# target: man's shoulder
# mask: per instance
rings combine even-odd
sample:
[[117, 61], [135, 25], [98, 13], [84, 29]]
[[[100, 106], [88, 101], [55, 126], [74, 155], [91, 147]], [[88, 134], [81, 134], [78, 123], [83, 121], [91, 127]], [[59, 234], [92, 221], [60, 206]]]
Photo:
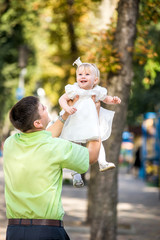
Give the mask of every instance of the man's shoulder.
[[54, 137], [56, 138], [51, 137], [49, 140], [49, 142], [57, 144], [61, 146], [61, 145], [65, 145], [72, 144], [70, 141], [63, 139], [59, 137]]
[[4, 152], [10, 152], [11, 147], [13, 150], [16, 142], [16, 139], [19, 138], [19, 133], [14, 133], [14, 134], [5, 139], [3, 147]]
[[5, 139], [4, 144], [5, 145], [17, 138], [20, 134], [21, 133], [15, 133], [9, 136], [9, 137]]
[[[52, 140], [50, 140], [50, 142], [51, 144], [49, 144], [54, 146], [52, 147], [56, 147], [62, 150], [62, 152], [73, 152], [71, 153], [76, 152], [76, 153], [79, 152], [86, 152], [84, 151], [88, 152], [88, 149], [86, 147], [82, 147], [81, 145], [74, 143], [65, 139], [59, 138], [52, 138]], [[52, 144], [53, 142], [55, 144]]]

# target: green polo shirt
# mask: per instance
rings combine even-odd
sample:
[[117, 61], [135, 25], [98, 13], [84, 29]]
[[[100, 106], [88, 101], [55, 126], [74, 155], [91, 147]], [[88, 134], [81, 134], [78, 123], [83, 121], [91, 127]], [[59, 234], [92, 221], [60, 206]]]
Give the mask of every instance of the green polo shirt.
[[5, 194], [7, 218], [16, 218], [39, 219], [57, 219], [62, 220], [64, 213], [61, 201], [62, 181], [62, 169], [67, 168], [82, 173], [87, 172], [89, 165], [89, 156], [88, 149], [84, 147], [59, 138], [52, 138], [51, 133], [47, 131], [37, 131], [39, 132], [27, 133], [18, 133], [8, 138], [7, 139], [4, 144], [4, 164], [5, 186]]

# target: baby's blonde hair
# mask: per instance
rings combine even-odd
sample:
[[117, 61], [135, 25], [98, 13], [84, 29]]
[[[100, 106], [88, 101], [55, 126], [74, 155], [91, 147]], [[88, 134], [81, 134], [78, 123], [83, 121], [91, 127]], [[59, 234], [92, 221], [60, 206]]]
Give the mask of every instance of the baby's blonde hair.
[[95, 74], [95, 75], [98, 79], [98, 84], [100, 80], [100, 71], [99, 70], [95, 64], [87, 63], [83, 63], [77, 67], [76, 73], [77, 75], [78, 70], [80, 67], [84, 67], [85, 68], [83, 69], [88, 68], [92, 70], [94, 70]]

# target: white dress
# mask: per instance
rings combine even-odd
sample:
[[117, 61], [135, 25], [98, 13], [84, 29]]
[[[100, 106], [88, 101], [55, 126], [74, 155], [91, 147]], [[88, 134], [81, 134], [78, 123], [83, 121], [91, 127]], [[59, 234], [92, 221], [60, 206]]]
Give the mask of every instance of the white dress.
[[65, 92], [70, 99], [74, 99], [77, 94], [79, 97], [78, 101], [73, 105], [78, 109], [74, 114], [69, 116], [65, 123], [60, 137], [67, 140], [79, 143], [85, 143], [90, 140], [98, 140], [100, 136], [102, 141], [108, 139], [111, 133], [112, 123], [114, 115], [114, 111], [107, 110], [101, 107], [100, 106], [100, 110], [99, 119], [96, 109], [95, 104], [91, 97], [94, 95], [96, 96], [96, 101], [101, 101], [105, 99], [107, 95], [107, 89], [96, 85], [93, 89], [89, 90], [85, 90], [80, 88], [77, 83], [72, 85], [68, 84], [65, 88]]

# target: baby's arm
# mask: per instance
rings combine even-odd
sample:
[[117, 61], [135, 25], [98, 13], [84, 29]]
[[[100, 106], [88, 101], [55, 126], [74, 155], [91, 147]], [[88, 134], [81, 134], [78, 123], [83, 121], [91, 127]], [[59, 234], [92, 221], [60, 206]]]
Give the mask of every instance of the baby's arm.
[[70, 100], [67, 95], [66, 93], [62, 95], [59, 99], [59, 103], [62, 108], [69, 114], [71, 115], [75, 113], [77, 110], [74, 106], [69, 106], [67, 102], [68, 101]]
[[120, 98], [116, 96], [112, 97], [113, 96], [106, 96], [106, 97], [103, 101], [104, 103], [109, 104], [120, 104], [121, 103], [121, 99]]

